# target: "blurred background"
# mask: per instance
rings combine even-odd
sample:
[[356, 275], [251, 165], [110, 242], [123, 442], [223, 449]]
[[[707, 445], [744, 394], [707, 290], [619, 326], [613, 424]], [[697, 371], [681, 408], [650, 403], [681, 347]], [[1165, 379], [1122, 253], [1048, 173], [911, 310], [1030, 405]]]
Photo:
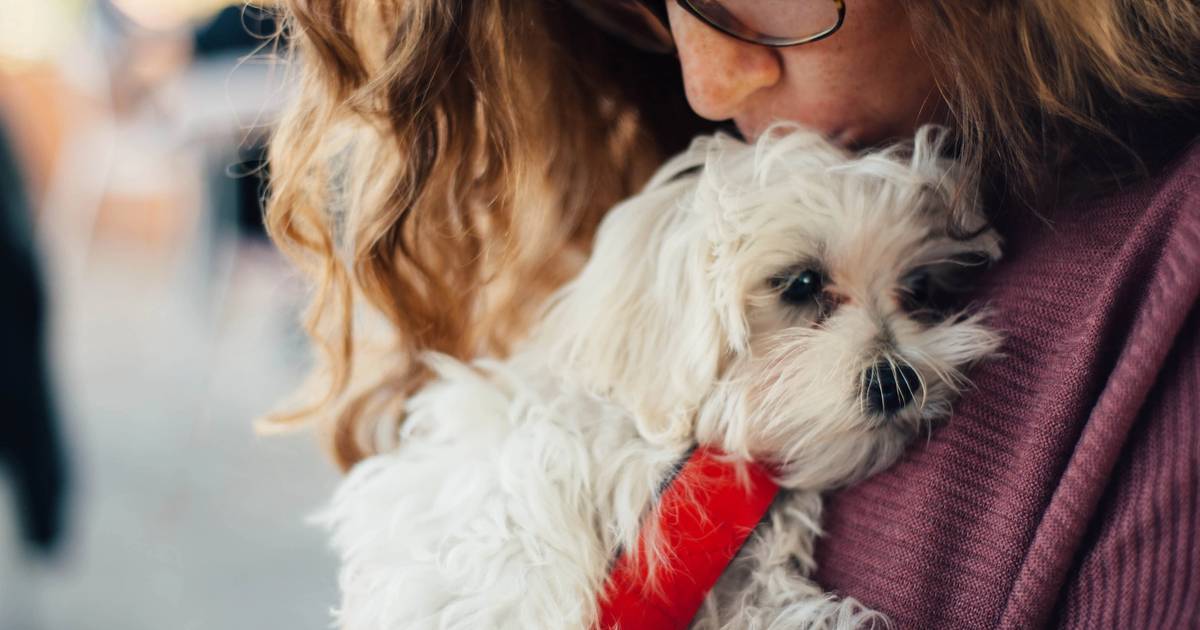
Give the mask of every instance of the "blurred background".
[[269, 40], [276, 28], [268, 8], [216, 0], [0, 0], [0, 309], [0, 630], [326, 628], [336, 595], [335, 563], [322, 531], [304, 521], [327, 499], [338, 477], [307, 432], [267, 438], [254, 434], [253, 423], [299, 381], [309, 357], [297, 320], [305, 289], [263, 237], [259, 199], [263, 180], [263, 142], [288, 95], [282, 45]]

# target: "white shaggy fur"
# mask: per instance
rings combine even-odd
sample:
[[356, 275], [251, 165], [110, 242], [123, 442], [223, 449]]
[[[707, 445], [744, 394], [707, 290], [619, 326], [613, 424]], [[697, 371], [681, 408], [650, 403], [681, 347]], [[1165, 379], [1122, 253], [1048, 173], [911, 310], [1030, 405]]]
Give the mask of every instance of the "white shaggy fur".
[[[400, 447], [355, 466], [324, 516], [343, 562], [338, 622], [346, 630], [430, 628], [585, 628], [593, 623], [609, 564], [618, 548], [632, 549], [662, 483], [693, 442], [715, 444], [740, 461], [752, 458], [777, 465], [782, 492], [770, 512], [706, 600], [693, 628], [851, 628], [883, 620], [853, 600], [830, 597], [812, 581], [814, 540], [820, 534], [821, 492], [870, 474], [895, 460], [911, 436], [947, 413], [966, 366], [996, 350], [999, 341], [972, 312], [930, 313], [904, 296], [929, 297], [928, 286], [948, 288], [955, 269], [998, 259], [999, 240], [984, 224], [952, 163], [940, 157], [941, 134], [924, 128], [910, 144], [852, 157], [814, 134], [783, 125], [751, 147], [726, 136], [704, 138], [662, 167], [643, 192], [614, 209], [602, 224], [592, 257], [580, 276], [555, 296], [540, 327], [512, 359], [466, 365], [440, 355], [427, 357], [439, 378], [409, 400]], [[906, 407], [889, 413], [872, 410], [866, 388], [883, 371], [909, 365], [918, 378]], [[807, 269], [822, 277], [823, 290], [809, 302], [787, 299], [790, 283]], [[651, 567], [670, 561], [651, 555]]]

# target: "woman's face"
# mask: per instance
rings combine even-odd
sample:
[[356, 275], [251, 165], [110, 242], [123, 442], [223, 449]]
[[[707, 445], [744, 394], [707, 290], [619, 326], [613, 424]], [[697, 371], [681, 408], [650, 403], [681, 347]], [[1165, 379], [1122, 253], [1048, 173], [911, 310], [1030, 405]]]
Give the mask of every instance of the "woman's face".
[[683, 72], [688, 101], [697, 114], [713, 121], [732, 120], [746, 139], [753, 139], [775, 119], [793, 120], [819, 130], [841, 144], [853, 148], [911, 134], [921, 123], [941, 121], [944, 116], [943, 102], [935, 85], [928, 61], [915, 50], [907, 15], [897, 0], [848, 0], [844, 25], [827, 39], [789, 48], [770, 48], [733, 39], [704, 23], [671, 0], [667, 0], [668, 12]]

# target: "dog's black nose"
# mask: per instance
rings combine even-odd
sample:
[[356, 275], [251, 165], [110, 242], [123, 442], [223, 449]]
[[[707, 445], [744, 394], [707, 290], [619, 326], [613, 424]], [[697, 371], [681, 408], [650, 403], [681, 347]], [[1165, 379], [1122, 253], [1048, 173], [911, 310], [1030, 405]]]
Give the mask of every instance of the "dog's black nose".
[[920, 387], [920, 381], [915, 370], [906, 364], [893, 364], [881, 362], [863, 373], [863, 393], [868, 406], [872, 411], [888, 414], [899, 411], [914, 399]]

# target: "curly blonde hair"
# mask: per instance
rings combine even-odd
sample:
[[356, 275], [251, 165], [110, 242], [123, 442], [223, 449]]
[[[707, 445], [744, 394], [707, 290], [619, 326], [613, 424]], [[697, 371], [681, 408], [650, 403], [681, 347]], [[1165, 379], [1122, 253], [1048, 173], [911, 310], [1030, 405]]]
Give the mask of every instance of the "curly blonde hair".
[[586, 255], [595, 228], [606, 209], [635, 191], [664, 157], [702, 127], [684, 102], [681, 80], [671, 60], [640, 54], [595, 31], [572, 11], [543, 0], [472, 2], [465, 0], [289, 0], [285, 15], [300, 86], [270, 145], [271, 185], [266, 225], [274, 240], [312, 281], [315, 290], [306, 325], [321, 354], [313, 377], [303, 388], [299, 408], [268, 418], [275, 426], [315, 418], [324, 430], [336, 462], [344, 468], [380, 447], [400, 417], [399, 403], [427, 377], [415, 356], [429, 349], [458, 357], [505, 354], [545, 296], [574, 273]]
[[[393, 443], [405, 398], [429, 377], [415, 357], [428, 349], [457, 357], [502, 356], [519, 340], [545, 297], [580, 267], [603, 212], [638, 188], [663, 158], [708, 126], [688, 111], [675, 59], [639, 53], [593, 28], [560, 0], [285, 0], [283, 14], [300, 88], [271, 143], [268, 231], [315, 286], [306, 326], [320, 352], [318, 363], [297, 407], [268, 419], [276, 427], [313, 419], [322, 427], [334, 459], [343, 468]], [[1195, 120], [1200, 13], [1192, 0], [908, 0], [915, 40], [928, 54], [953, 119], [962, 158], [998, 189], [1033, 199], [1064, 182], [1076, 181], [1089, 190], [1148, 171], [1163, 136], [1179, 135], [1178, 122]]]

